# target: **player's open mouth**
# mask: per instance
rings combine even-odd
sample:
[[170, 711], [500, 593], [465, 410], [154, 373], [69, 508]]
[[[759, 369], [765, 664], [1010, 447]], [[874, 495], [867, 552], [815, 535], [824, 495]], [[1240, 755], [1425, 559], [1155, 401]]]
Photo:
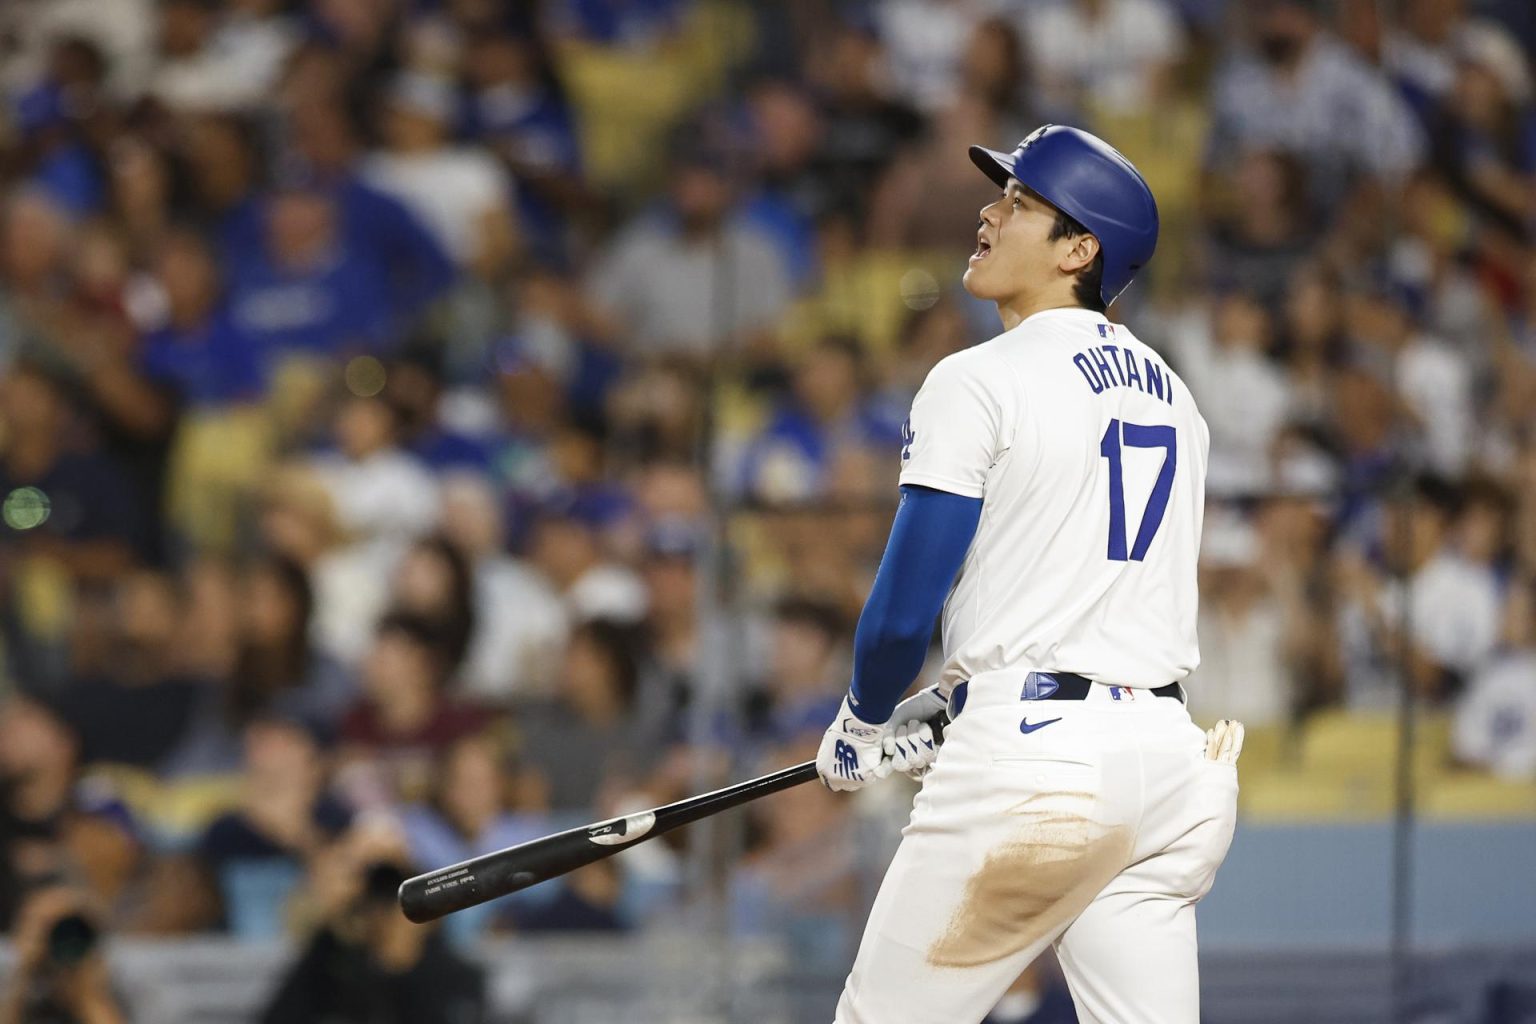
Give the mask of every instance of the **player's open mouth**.
[[989, 243], [983, 239], [979, 239], [977, 249], [971, 258], [972, 261], [984, 258], [989, 254], [991, 247]]

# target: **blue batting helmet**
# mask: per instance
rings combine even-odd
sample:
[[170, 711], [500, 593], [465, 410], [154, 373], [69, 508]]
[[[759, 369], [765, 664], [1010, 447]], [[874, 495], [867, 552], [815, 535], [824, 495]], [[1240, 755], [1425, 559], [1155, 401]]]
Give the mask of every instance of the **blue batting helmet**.
[[1098, 239], [1103, 257], [1102, 299], [1107, 306], [1125, 289], [1155, 250], [1159, 227], [1156, 203], [1148, 184], [1128, 159], [1098, 137], [1077, 128], [1046, 124], [1026, 137], [1010, 155], [973, 145], [968, 151], [973, 162], [1001, 188], [1012, 176], [1082, 225]]

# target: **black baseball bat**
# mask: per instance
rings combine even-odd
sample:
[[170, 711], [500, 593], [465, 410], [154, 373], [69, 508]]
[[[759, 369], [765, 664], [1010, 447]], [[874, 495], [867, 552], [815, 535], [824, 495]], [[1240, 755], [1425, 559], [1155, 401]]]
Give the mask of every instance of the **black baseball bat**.
[[[614, 855], [634, 845], [712, 815], [817, 778], [816, 761], [807, 761], [766, 775], [646, 811], [571, 829], [504, 849], [407, 879], [399, 888], [398, 899], [406, 918], [420, 924], [507, 895]], [[928, 722], [935, 732], [935, 742], [941, 742], [945, 715], [942, 711]]]

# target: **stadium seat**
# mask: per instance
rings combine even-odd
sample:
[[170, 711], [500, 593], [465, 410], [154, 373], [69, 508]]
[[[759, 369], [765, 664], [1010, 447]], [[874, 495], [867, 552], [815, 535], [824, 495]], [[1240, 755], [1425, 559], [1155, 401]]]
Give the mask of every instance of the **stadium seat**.
[[167, 848], [175, 848], [196, 839], [216, 817], [237, 805], [240, 800], [240, 776], [203, 776], [171, 781], [161, 780], [143, 770], [124, 765], [99, 765], [91, 768], [87, 782], [101, 791], [114, 793], [131, 812], [136, 824], [154, 837], [155, 845]]
[[228, 551], [236, 540], [241, 517], [271, 461], [271, 426], [264, 409], [248, 406], [219, 411], [200, 411], [187, 415], [181, 422], [171, 460], [168, 500], [170, 517], [183, 536], [198, 550]]
[[1490, 776], [1466, 772], [1442, 776], [1433, 780], [1419, 792], [1416, 803], [1422, 816], [1443, 820], [1472, 819], [1536, 818], [1536, 781], [1511, 781]]
[[[1399, 722], [1395, 713], [1364, 713], [1333, 711], [1314, 716], [1303, 724], [1298, 745], [1299, 765], [1302, 770], [1351, 778], [1390, 779], [1394, 776], [1398, 749]], [[1448, 761], [1449, 721], [1445, 715], [1425, 713], [1416, 718], [1414, 742], [1414, 766], [1418, 776], [1436, 775]]]
[[1393, 794], [1390, 777], [1350, 776], [1328, 772], [1298, 770], [1282, 766], [1264, 773], [1242, 772], [1239, 805], [1243, 817], [1250, 819], [1288, 821], [1313, 820], [1356, 820], [1386, 817], [1391, 811]]

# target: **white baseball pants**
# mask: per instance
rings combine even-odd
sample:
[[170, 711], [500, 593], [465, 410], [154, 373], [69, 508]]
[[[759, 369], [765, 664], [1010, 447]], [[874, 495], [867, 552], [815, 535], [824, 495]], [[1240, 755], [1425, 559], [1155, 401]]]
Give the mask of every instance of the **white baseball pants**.
[[1209, 890], [1234, 834], [1237, 788], [1236, 767], [1204, 758], [1205, 735], [1178, 700], [1122, 690], [1095, 684], [1087, 700], [1020, 701], [1023, 671], [981, 675], [970, 682], [965, 706], [947, 731], [941, 753], [923, 784], [903, 839], [881, 886], [837, 1010], [836, 1024], [972, 1024], [982, 1020], [1025, 967], [1053, 943], [1083, 1024], [1197, 1024], [1199, 1017], [1195, 903]]

